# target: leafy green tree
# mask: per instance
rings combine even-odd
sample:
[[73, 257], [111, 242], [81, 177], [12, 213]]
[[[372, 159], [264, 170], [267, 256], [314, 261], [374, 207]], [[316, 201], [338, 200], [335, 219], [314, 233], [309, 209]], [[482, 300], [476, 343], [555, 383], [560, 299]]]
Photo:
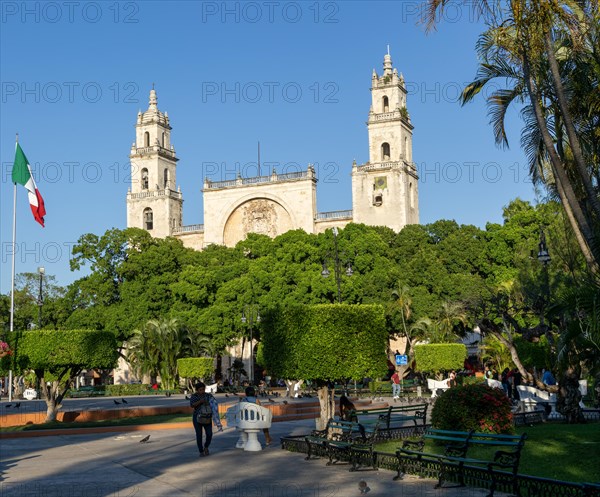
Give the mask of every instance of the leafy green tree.
[[[15, 282], [15, 304], [14, 329], [30, 329], [39, 327], [40, 296], [39, 273], [24, 272], [16, 275]], [[43, 310], [41, 327], [54, 327], [60, 318], [57, 303], [64, 295], [65, 289], [56, 284], [56, 279], [54, 275], [47, 274], [43, 276], [42, 295]], [[1, 296], [0, 307], [0, 324], [5, 330], [9, 330], [10, 318], [10, 295]]]
[[24, 372], [30, 369], [34, 370], [47, 405], [46, 422], [55, 421], [57, 413], [65, 394], [77, 376], [85, 369], [103, 369], [115, 367], [117, 358], [117, 345], [114, 335], [108, 332], [104, 332], [88, 330], [31, 330], [12, 334], [9, 342], [13, 346], [12, 367], [19, 372]]
[[193, 391], [193, 386], [196, 380], [208, 381], [212, 376], [214, 370], [213, 363], [214, 361], [212, 357], [192, 357], [188, 358], [183, 358], [177, 359], [177, 367], [179, 376], [186, 379], [189, 391]]
[[91, 273], [70, 285], [62, 302], [66, 317], [63, 325], [69, 328], [79, 326], [98, 329], [107, 329], [113, 332], [119, 340], [125, 341], [136, 328], [143, 326], [150, 319], [157, 319], [170, 315], [174, 302], [174, 298], [171, 286], [179, 280], [179, 275], [184, 268], [194, 263], [200, 253], [182, 246], [181, 241], [172, 238], [160, 239], [152, 238], [148, 232], [134, 227], [123, 230], [111, 229], [101, 236], [90, 234], [83, 235], [73, 249], [72, 270], [89, 266]]
[[333, 416], [333, 392], [329, 392], [326, 383], [341, 379], [361, 380], [365, 377], [379, 377], [385, 373], [387, 360], [386, 351], [387, 343], [383, 307], [376, 305], [355, 305], [333, 304], [329, 305], [303, 306], [299, 305], [282, 307], [274, 309], [265, 315], [262, 357], [265, 366], [271, 374], [286, 379], [308, 379], [316, 381], [319, 388], [318, 393], [321, 406], [321, 423], [326, 423], [329, 418]]

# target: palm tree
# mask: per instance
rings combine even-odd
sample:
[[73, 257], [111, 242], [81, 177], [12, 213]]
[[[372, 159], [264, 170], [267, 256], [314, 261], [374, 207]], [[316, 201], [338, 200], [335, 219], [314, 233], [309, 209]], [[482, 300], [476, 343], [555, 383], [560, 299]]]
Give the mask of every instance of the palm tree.
[[419, 318], [419, 319], [409, 326], [407, 336], [407, 354], [409, 357], [409, 363], [411, 362], [414, 355], [414, 347], [418, 342], [426, 340], [431, 333], [434, 326], [432, 320], [426, 317]]
[[463, 305], [457, 302], [451, 302], [447, 301], [442, 303], [439, 315], [437, 319], [432, 334], [428, 337], [432, 343], [444, 343], [453, 342], [457, 340], [461, 334], [458, 328], [465, 325], [467, 321], [467, 315]]
[[177, 359], [184, 356], [184, 344], [186, 340], [186, 331], [178, 323], [176, 319], [149, 320], [142, 329], [134, 330], [133, 335], [129, 342], [129, 348], [128, 357], [133, 367], [140, 375], [149, 376], [160, 376], [164, 389], [174, 389], [177, 372]]
[[412, 303], [412, 299], [410, 295], [410, 288], [405, 285], [400, 286], [399, 284], [397, 289], [393, 290], [392, 295], [396, 298], [395, 305], [400, 311], [402, 322], [404, 335], [408, 337], [406, 321], [410, 319], [412, 311], [411, 308]]
[[510, 351], [503, 342], [498, 339], [495, 335], [490, 334], [485, 336], [480, 346], [481, 360], [485, 363], [492, 363], [496, 371], [499, 372], [510, 367], [512, 362]]
[[[544, 2], [530, 2], [526, 0], [469, 0], [483, 17], [489, 28], [482, 36], [479, 43], [481, 65], [477, 80], [467, 87], [463, 94], [463, 103], [470, 100], [494, 78], [509, 78], [509, 88], [494, 92], [488, 99], [497, 142], [505, 145], [504, 120], [508, 106], [515, 101], [529, 101], [529, 107], [523, 110], [529, 127], [523, 136], [529, 141], [525, 148], [546, 164], [551, 174], [544, 177], [545, 183], [555, 190], [560, 198], [586, 261], [593, 270], [597, 270], [600, 255], [594, 252], [597, 248], [595, 228], [600, 218], [600, 205], [592, 177], [598, 170], [598, 160], [593, 161], [587, 145], [590, 134], [584, 136], [579, 114], [573, 115], [573, 100], [565, 89], [576, 75], [581, 79], [581, 72], [589, 74], [588, 63], [591, 55], [595, 55], [599, 14], [597, 0], [559, 0]], [[443, 9], [449, 0], [427, 0], [425, 18], [428, 28], [434, 27], [437, 12]]]

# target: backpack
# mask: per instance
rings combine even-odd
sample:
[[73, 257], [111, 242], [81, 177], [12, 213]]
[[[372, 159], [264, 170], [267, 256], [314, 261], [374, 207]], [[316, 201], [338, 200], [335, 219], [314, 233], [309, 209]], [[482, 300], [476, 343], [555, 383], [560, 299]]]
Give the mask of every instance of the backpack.
[[210, 405], [210, 396], [205, 394], [205, 401], [199, 405], [197, 409], [195, 414], [197, 418], [197, 422], [201, 424], [212, 424], [212, 409]]

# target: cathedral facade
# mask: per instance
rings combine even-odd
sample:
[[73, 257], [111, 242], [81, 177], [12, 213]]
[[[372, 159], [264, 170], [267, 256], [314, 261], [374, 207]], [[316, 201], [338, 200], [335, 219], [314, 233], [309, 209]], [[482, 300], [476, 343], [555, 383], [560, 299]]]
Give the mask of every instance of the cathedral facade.
[[403, 76], [392, 66], [391, 55], [384, 55], [382, 76], [373, 70], [371, 82], [372, 102], [367, 121], [369, 148], [369, 162], [359, 165], [355, 163], [351, 165], [352, 195], [352, 210], [319, 212], [317, 208], [317, 180], [314, 169], [309, 165], [305, 171], [281, 174], [274, 171], [269, 175], [223, 181], [212, 181], [205, 179], [202, 191], [204, 224], [182, 225], [183, 197], [180, 188], [176, 188], [177, 156], [171, 141], [171, 127], [168, 114], [158, 109], [156, 90], [151, 89], [148, 110], [137, 113], [136, 138], [130, 150], [131, 185], [127, 194], [127, 226], [145, 229], [156, 237], [172, 236], [181, 239], [185, 246], [200, 250], [210, 244], [233, 246], [252, 232], [274, 237], [293, 229], [302, 229], [308, 233], [319, 233], [334, 227], [341, 228], [351, 222], [386, 226], [398, 232], [406, 225], [419, 223], [418, 177], [412, 156], [412, 137], [413, 129], [407, 109], [407, 93]]

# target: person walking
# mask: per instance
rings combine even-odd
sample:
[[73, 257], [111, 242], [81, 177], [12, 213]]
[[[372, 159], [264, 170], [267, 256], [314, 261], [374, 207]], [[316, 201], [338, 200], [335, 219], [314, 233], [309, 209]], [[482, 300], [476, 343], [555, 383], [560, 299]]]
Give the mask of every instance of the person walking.
[[400, 383], [401, 381], [397, 371], [394, 371], [393, 375], [391, 376], [390, 380], [392, 384], [392, 392], [393, 400], [395, 400], [399, 399], [400, 393], [400, 388], [401, 390]]
[[[200, 457], [209, 455], [209, 447], [211, 443], [213, 434], [212, 424], [215, 423], [219, 431], [223, 430], [219, 417], [217, 401], [212, 394], [205, 392], [206, 386], [203, 382], [198, 382], [195, 386], [195, 392], [190, 398], [190, 407], [194, 408], [193, 420], [193, 424], [195, 431], [197, 445]], [[205, 439], [203, 443], [203, 432], [204, 430]]]
[[[248, 386], [245, 390], [246, 397], [239, 400], [242, 402], [247, 402], [256, 404], [261, 405], [260, 401], [257, 399], [255, 390], [253, 386]], [[265, 436], [266, 446], [271, 445], [272, 441], [268, 428], [263, 428], [263, 432]]]

